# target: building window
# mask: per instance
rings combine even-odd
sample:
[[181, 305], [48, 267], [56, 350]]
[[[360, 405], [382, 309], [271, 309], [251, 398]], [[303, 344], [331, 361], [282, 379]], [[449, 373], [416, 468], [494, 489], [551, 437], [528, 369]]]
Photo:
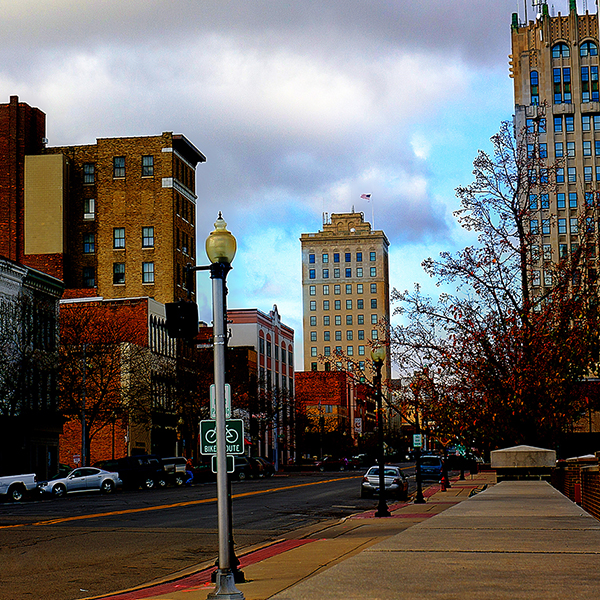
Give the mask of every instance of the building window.
[[83, 267], [82, 273], [83, 277], [83, 286], [86, 288], [93, 288], [95, 285], [95, 271], [94, 267]]
[[336, 326], [340, 326], [341, 324], [341, 315], [335, 315], [335, 317], [334, 322]]
[[154, 283], [154, 262], [142, 262], [142, 283]]
[[317, 340], [317, 332], [315, 331], [311, 331], [310, 334], [310, 341], [312, 342], [316, 342]]
[[331, 347], [329, 346], [325, 346], [324, 349], [324, 355], [326, 356], [330, 356], [331, 354]]
[[359, 340], [363, 340], [365, 339], [364, 334], [364, 330], [358, 330], [358, 338]]
[[556, 170], [556, 182], [559, 183], [564, 183], [565, 180], [564, 169], [563, 167], [558, 167]]
[[568, 132], [573, 132], [574, 130], [574, 116], [572, 115], [565, 115], [565, 130]]
[[353, 356], [353, 346], [347, 346], [347, 356]]
[[323, 295], [329, 295], [329, 285], [323, 285], [323, 289], [322, 291]]
[[578, 234], [578, 219], [576, 218], [570, 218], [570, 232], [573, 236]]
[[95, 163], [83, 163], [83, 184], [95, 184]]
[[[329, 300], [324, 300], [323, 303], [323, 310], [330, 310], [330, 304]], [[311, 305], [312, 304], [313, 301], [311, 301]], [[315, 309], [316, 311], [316, 307], [315, 305]], [[315, 304], [316, 306], [316, 301]]]
[[361, 267], [357, 267], [356, 272], [356, 276], [359, 277], [363, 277], [363, 268]]
[[340, 269], [338, 268], [334, 268], [334, 278], [340, 278]]
[[370, 267], [370, 276], [372, 277], [376, 277], [376, 267]]
[[558, 193], [557, 196], [557, 208], [562, 209], [566, 208], [566, 201], [565, 199], [566, 197], [564, 193]]
[[93, 254], [95, 251], [95, 239], [94, 234], [84, 234], [83, 239], [83, 252], [87, 254]]
[[576, 178], [576, 167], [568, 167], [568, 182], [571, 183], [576, 183], [577, 179]]
[[573, 142], [567, 142], [567, 157], [571, 158], [575, 157], [575, 143]]
[[543, 247], [543, 259], [546, 261], [550, 261], [552, 258], [552, 254], [551, 245], [549, 244], [544, 244]]
[[330, 324], [330, 317], [328, 316], [324, 316], [323, 319], [323, 325], [325, 326], [329, 326]]
[[125, 283], [125, 263], [113, 263], [113, 285], [120, 285]]
[[362, 294], [363, 292], [363, 284], [357, 284], [357, 294]]
[[593, 176], [592, 167], [590, 166], [585, 166], [584, 169], [584, 181], [587, 182], [592, 182], [592, 174]]
[[345, 262], [351, 262], [351, 253], [347, 252], [345, 254]]
[[[543, 219], [541, 220], [542, 228], [542, 234], [545, 235], [549, 235], [550, 233], [550, 219]], [[373, 307], [371, 308], [375, 308], [377, 307]]]
[[[598, 81], [598, 66], [587, 67], [582, 65], [581, 70], [582, 94], [582, 102], [586, 103], [591, 101], [596, 102], [600, 99]], [[587, 116], [588, 124], [588, 131], [589, 129], [589, 116]]]
[[591, 141], [583, 141], [583, 155], [586, 156], [591, 156], [592, 154]]
[[554, 116], [554, 132], [557, 133], [562, 133], [563, 129], [562, 118], [562, 116]]
[[555, 142], [555, 157], [558, 158], [563, 157], [563, 143], [561, 142]]
[[537, 219], [531, 219], [530, 222], [530, 232], [533, 236], [539, 234], [539, 223]]
[[362, 314], [357, 316], [357, 324], [359, 325], [363, 325], [364, 323], [364, 314], [363, 316]]
[[142, 156], [142, 177], [154, 177], [154, 157], [150, 155], [145, 155], [147, 156]]
[[142, 248], [149, 248], [154, 246], [154, 227], [142, 227]]
[[377, 314], [372, 314], [371, 317], [371, 324], [377, 324], [378, 322], [378, 318]]
[[342, 354], [342, 347], [340, 346], [336, 346], [335, 348], [335, 352], [338, 356]]
[[125, 228], [113, 228], [113, 249], [125, 249]]
[[362, 252], [357, 252], [356, 255], [356, 262], [362, 262]]
[[358, 348], [358, 355], [363, 356], [365, 355], [365, 346], [363, 345], [359, 345]]
[[572, 208], [577, 208], [577, 193], [575, 192], [570, 192], [569, 195], [569, 207]]
[[326, 268], [322, 270], [322, 275], [323, 279], [325, 279], [329, 278], [329, 269]]
[[311, 357], [317, 357], [317, 348], [315, 347], [311, 347]]
[[340, 331], [336, 331], [335, 334], [335, 341], [341, 341], [342, 339], [342, 332]]
[[341, 293], [341, 286], [340, 284], [336, 284], [335, 286], [334, 284], [334, 295], [340, 295]]
[[545, 193], [540, 195], [541, 208], [546, 210], [549, 209], [549, 194]]
[[584, 192], [584, 196], [586, 205], [591, 207], [592, 205], [593, 207], [594, 200], [594, 196], [593, 192]]
[[352, 284], [346, 284], [345, 288], [345, 292], [347, 295], [351, 295], [352, 293]]
[[309, 295], [314, 296], [316, 295], [316, 286], [314, 285], [310, 285], [309, 288]]
[[334, 303], [334, 307], [337, 311], [341, 310], [341, 300], [335, 300]]
[[600, 115], [593, 115], [593, 126], [594, 130], [600, 130]]
[[566, 224], [566, 219], [564, 218], [559, 218], [558, 221], [558, 233], [561, 234], [565, 234], [567, 233]]
[[266, 353], [267, 357], [271, 357], [272, 355], [272, 342], [267, 340], [266, 345]]
[[568, 249], [567, 244], [561, 243], [563, 244], [559, 244], [559, 259], [563, 259], [567, 258], [568, 253]]
[[315, 279], [316, 277], [316, 270], [314, 269], [310, 269], [309, 272], [309, 279]]
[[340, 254], [338, 253], [334, 253], [334, 263], [339, 263], [340, 261]]
[[309, 262], [310, 264], [314, 264], [315, 262], [315, 254], [309, 254]]
[[351, 330], [347, 330], [346, 333], [346, 340], [348, 341], [352, 341], [353, 339], [353, 331]]
[[352, 310], [352, 301], [351, 299], [347, 299], [346, 302], [346, 310]]
[[539, 287], [541, 282], [540, 275], [540, 271], [535, 269], [532, 273], [532, 283], [534, 287]]
[[317, 371], [317, 364], [316, 362], [312, 362], [311, 365], [311, 371]]
[[316, 301], [310, 301], [310, 311], [316, 311]]
[[84, 201], [84, 219], [89, 220], [95, 218], [95, 199], [91, 198], [85, 198]]
[[376, 298], [372, 298], [371, 301], [371, 309], [376, 309], [377, 307], [377, 300]]
[[537, 71], [530, 71], [530, 86], [531, 104], [535, 105], [539, 105], [539, 80]]
[[598, 50], [597, 45], [593, 42], [583, 42], [580, 47], [580, 57], [589, 56], [598, 56]]
[[570, 51], [568, 45], [562, 42], [561, 42], [552, 47], [552, 58], [570, 58]]
[[323, 340], [326, 341], [330, 341], [330, 331], [324, 331], [323, 334]]
[[351, 315], [346, 315], [346, 325], [347, 325], [351, 326], [353, 323], [353, 316]]
[[316, 326], [317, 324], [317, 317], [315, 316], [310, 316], [310, 326]]
[[539, 146], [539, 154], [540, 158], [547, 158], [547, 144], [545, 143], [540, 143]]
[[264, 354], [265, 352], [265, 342], [264, 338], [259, 338], [259, 353]]
[[113, 157], [113, 178], [125, 178], [125, 156], [120, 156], [118, 157]]
[[377, 340], [378, 338], [378, 330], [375, 330], [375, 329], [371, 331], [371, 339], [373, 340]]
[[322, 254], [322, 263], [328, 263], [328, 255], [329, 254], [326, 253]]
[[348, 278], [352, 277], [352, 272], [351, 268], [346, 268], [345, 271], [345, 277]]
[[376, 294], [377, 292], [377, 284], [375, 283], [371, 283], [370, 286], [370, 291], [372, 294]]

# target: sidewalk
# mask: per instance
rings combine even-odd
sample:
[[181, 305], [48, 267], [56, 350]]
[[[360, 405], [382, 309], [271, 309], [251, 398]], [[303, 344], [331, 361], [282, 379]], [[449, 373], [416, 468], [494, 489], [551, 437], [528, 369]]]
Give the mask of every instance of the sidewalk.
[[[442, 492], [437, 484], [424, 489], [426, 504], [388, 503], [392, 516], [388, 518], [374, 518], [375, 510], [358, 514], [332, 525], [326, 524], [294, 531], [271, 544], [247, 552], [237, 551], [247, 582], [237, 586], [247, 600], [266, 600], [281, 592], [281, 598], [321, 597], [325, 593], [320, 591], [313, 595], [310, 582], [328, 581], [329, 569], [336, 566], [343, 567], [348, 559], [359, 557], [369, 549], [405, 531], [419, 523], [427, 521], [468, 498], [472, 492], [495, 483], [495, 473], [476, 474], [473, 478], [467, 475], [464, 481], [453, 480], [451, 488]], [[168, 581], [150, 583], [142, 588], [102, 597], [107, 600], [204, 600], [214, 586], [209, 580], [214, 567], [212, 562], [175, 575]], [[358, 577], [372, 584], [381, 579], [370, 568]], [[342, 597], [348, 600], [355, 597], [352, 592], [345, 591], [335, 596], [329, 588], [324, 597]], [[307, 596], [296, 596], [297, 585], [302, 582], [309, 587], [303, 592]], [[395, 579], [398, 566], [393, 566], [390, 575]], [[353, 580], [358, 575], [353, 573]]]

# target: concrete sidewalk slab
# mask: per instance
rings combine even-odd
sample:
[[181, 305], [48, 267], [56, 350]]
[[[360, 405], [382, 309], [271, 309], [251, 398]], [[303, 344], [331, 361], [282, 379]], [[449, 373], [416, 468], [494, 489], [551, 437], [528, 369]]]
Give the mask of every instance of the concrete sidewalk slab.
[[469, 596], [482, 600], [551, 599], [596, 599], [600, 597], [600, 523], [545, 482], [503, 482], [431, 519], [422, 522], [397, 535], [375, 545], [327, 571], [274, 596], [274, 600], [300, 600], [326, 597], [333, 600], [355, 598], [368, 599], [391, 598], [400, 600], [431, 599], [457, 600]]

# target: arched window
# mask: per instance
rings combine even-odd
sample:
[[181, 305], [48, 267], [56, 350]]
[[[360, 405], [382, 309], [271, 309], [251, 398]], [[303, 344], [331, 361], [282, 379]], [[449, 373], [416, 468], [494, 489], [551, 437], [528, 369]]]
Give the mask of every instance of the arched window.
[[570, 52], [569, 48], [566, 43], [561, 42], [552, 47], [552, 58], [566, 58], [570, 57]]
[[530, 83], [531, 105], [539, 105], [539, 79], [537, 71], [531, 71], [530, 76]]
[[584, 42], [580, 47], [580, 57], [591, 56], [598, 56], [598, 49], [597, 45], [593, 42]]

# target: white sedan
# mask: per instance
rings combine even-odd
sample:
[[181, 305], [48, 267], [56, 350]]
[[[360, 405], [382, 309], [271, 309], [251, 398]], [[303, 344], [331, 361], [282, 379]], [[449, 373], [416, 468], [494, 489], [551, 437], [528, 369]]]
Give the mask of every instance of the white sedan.
[[123, 485], [118, 473], [106, 471], [95, 467], [81, 467], [73, 470], [66, 477], [61, 477], [38, 483], [37, 488], [41, 493], [50, 493], [57, 497], [61, 497], [68, 493], [75, 492], [80, 492], [99, 491], [105, 493], [111, 493], [118, 487]]

